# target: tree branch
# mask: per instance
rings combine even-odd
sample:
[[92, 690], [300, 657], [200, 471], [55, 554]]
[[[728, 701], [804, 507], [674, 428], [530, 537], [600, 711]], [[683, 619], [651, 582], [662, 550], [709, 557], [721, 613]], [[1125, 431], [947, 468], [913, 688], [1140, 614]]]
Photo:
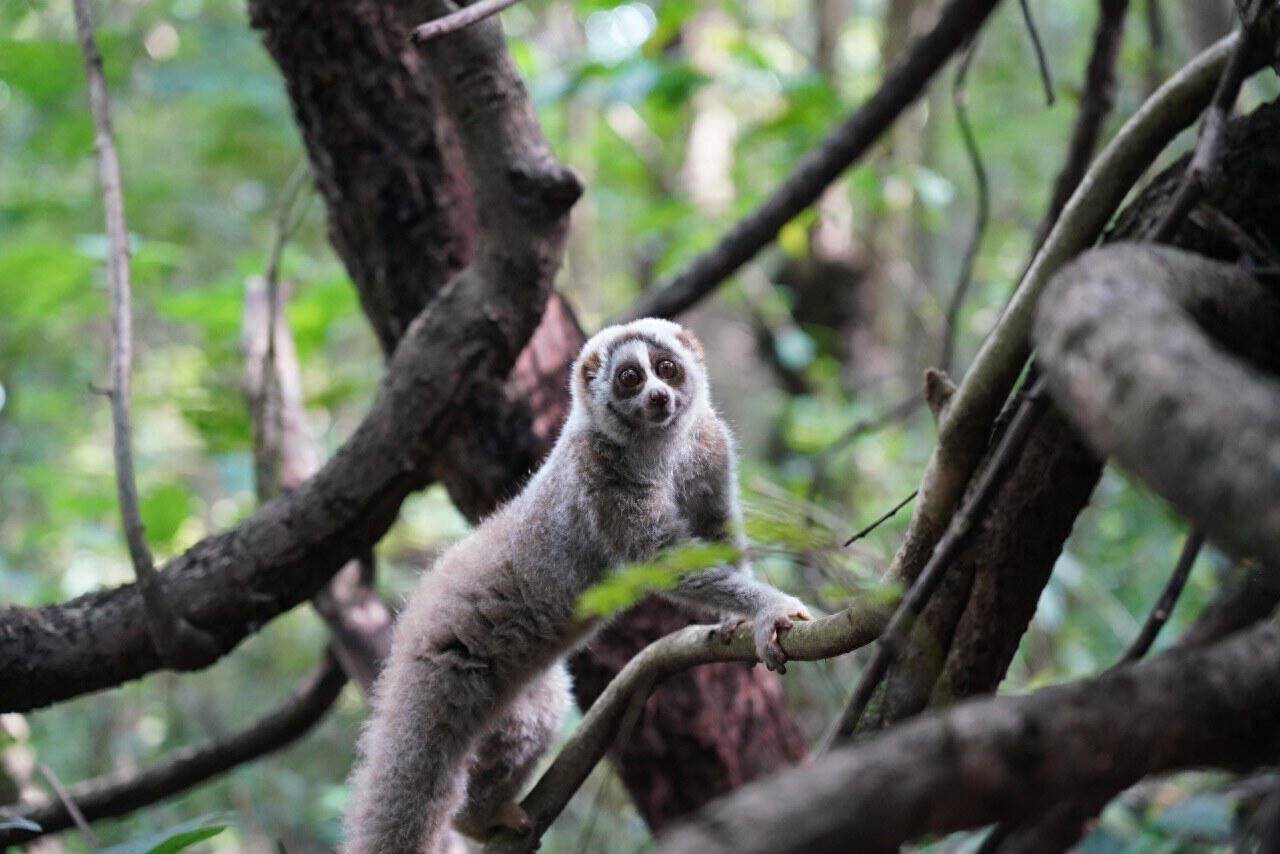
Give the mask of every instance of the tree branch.
[[411, 39], [419, 45], [443, 35], [459, 30], [498, 13], [515, 4], [520, 0], [477, 0], [455, 12], [419, 25], [412, 30]]
[[1051, 230], [1066, 204], [1081, 182], [1094, 156], [1107, 119], [1113, 109], [1115, 97], [1116, 65], [1123, 36], [1129, 0], [1100, 0], [1098, 20], [1094, 30], [1092, 51], [1087, 64], [1078, 110], [1063, 165], [1055, 180], [1049, 205], [1035, 233], [1032, 246], [1039, 247]]
[[716, 244], [691, 260], [678, 274], [645, 295], [616, 320], [620, 322], [645, 316], [674, 317], [701, 300], [774, 239], [782, 227], [811, 204], [892, 125], [899, 115], [919, 97], [930, 80], [982, 25], [1000, 0], [949, 0], [933, 29], [915, 41], [899, 62], [890, 69], [876, 93], [802, 158], [790, 174], [753, 212], [733, 226]]
[[1012, 422], [973, 487], [972, 493], [954, 516], [926, 565], [917, 576], [877, 643], [875, 655], [863, 671], [853, 692], [826, 740], [826, 748], [837, 745], [853, 735], [874, 693], [890, 666], [904, 650], [915, 623], [984, 511], [985, 507], [1000, 487], [1006, 475], [1019, 456], [1046, 403], [1042, 382], [1037, 381], [1028, 392]]
[[[245, 291], [242, 344], [245, 360], [245, 389], [254, 428], [258, 499], [264, 503], [283, 489], [292, 489], [317, 471], [321, 457], [320, 450], [306, 424], [299, 366], [294, 341], [282, 310], [283, 294], [271, 285], [275, 265], [269, 262], [266, 281], [250, 278]], [[371, 550], [344, 565], [322, 590], [313, 595], [312, 604], [331, 630], [333, 651], [346, 674], [368, 695], [390, 646], [393, 616], [373, 587], [374, 564]], [[291, 206], [290, 193], [286, 187], [284, 210]], [[287, 230], [278, 231], [277, 244], [286, 238]], [[279, 256], [273, 247], [272, 258]]]
[[134, 473], [130, 408], [131, 394], [132, 329], [128, 234], [125, 218], [118, 157], [114, 143], [109, 98], [106, 87], [102, 58], [96, 43], [87, 0], [73, 0], [74, 16], [85, 68], [89, 100], [95, 131], [95, 140], [108, 244], [107, 273], [110, 294], [112, 339], [110, 399], [113, 431], [113, 453], [118, 501], [126, 543], [145, 606], [145, 623], [156, 651], [166, 663], [177, 666], [209, 656], [215, 648], [213, 639], [190, 624], [172, 605], [160, 589], [153, 558], [146, 541]]
[[1099, 678], [1041, 690], [1029, 695], [973, 702], [905, 724], [872, 741], [833, 752], [811, 764], [748, 787], [716, 803], [659, 841], [660, 854], [752, 854], [846, 850], [851, 838], [865, 851], [887, 851], [924, 834], [939, 834], [1029, 814], [1084, 792], [1118, 790], [1149, 774], [1189, 767], [1250, 768], [1270, 761], [1280, 744], [1280, 626], [1273, 620], [1206, 649], [1172, 651]]
[[[286, 700], [242, 731], [176, 752], [160, 763], [143, 771], [107, 775], [80, 782], [67, 789], [67, 797], [89, 821], [123, 815], [174, 796], [243, 764], [286, 746], [306, 733], [321, 720], [336, 700], [346, 682], [346, 677], [333, 658], [326, 653], [324, 661], [295, 687]], [[40, 833], [17, 829], [0, 829], [0, 845], [18, 844], [39, 836], [67, 829], [75, 824], [72, 813], [64, 799], [55, 799], [45, 803], [0, 809], [0, 816], [25, 818], [40, 825]]]
[[[1280, 517], [1264, 508], [1280, 507], [1280, 461], [1272, 447], [1280, 433], [1280, 380], [1259, 370], [1280, 371], [1280, 301], [1241, 269], [1177, 250], [1131, 244], [1117, 244], [1087, 253], [1063, 270], [1043, 296], [1034, 334], [1052, 394], [1093, 447], [1142, 479], [1216, 543], [1237, 556], [1257, 556], [1265, 566], [1280, 566]], [[1270, 539], [1255, 536], [1258, 524], [1270, 525]]]
[[[974, 222], [946, 312], [942, 351], [939, 364], [942, 375], [952, 370], [956, 342], [959, 331], [959, 315], [972, 282], [974, 267], [989, 218], [990, 206], [989, 182], [981, 151], [969, 119], [965, 87], [968, 71], [979, 46], [975, 39], [962, 60], [952, 87], [952, 102], [964, 147], [974, 175], [975, 184], [976, 208]], [[942, 407], [936, 407], [938, 413]]]
[[[1219, 80], [1212, 99], [1203, 116], [1195, 149], [1183, 181], [1153, 233], [1151, 238], [1153, 242], [1163, 243], [1170, 241], [1185, 218], [1203, 197], [1220, 164], [1223, 144], [1224, 130], [1249, 69], [1250, 57], [1254, 52], [1255, 40], [1253, 22], [1244, 22], [1239, 32], [1238, 42]], [[1250, 4], [1256, 11], [1264, 7], [1263, 0], [1250, 0]]]
[[1028, 337], [1035, 302], [1052, 274], [1070, 258], [1094, 242], [1130, 188], [1172, 138], [1194, 120], [1209, 99], [1218, 76], [1237, 43], [1232, 35], [1196, 58], [1155, 93], [1126, 124], [1090, 168], [1037, 255], [997, 325], [989, 335], [940, 419], [938, 442], [928, 464], [920, 488], [922, 499], [915, 504], [907, 534], [888, 571], [892, 580], [913, 579], [932, 553], [988, 444], [992, 424], [1029, 355]]
[[[171, 562], [159, 579], [168, 598], [186, 603], [188, 619], [218, 638], [218, 650], [190, 667], [209, 663], [267, 620], [312, 595], [348, 559], [367, 550], [391, 524], [403, 499], [428, 479], [432, 463], [450, 433], [452, 416], [467, 404], [477, 386], [505, 378], [540, 319], [560, 257], [568, 211], [582, 190], [578, 180], [552, 157], [497, 30], [485, 22], [441, 40], [432, 54], [432, 69], [463, 144], [483, 223], [475, 257], [404, 332], [367, 417], [318, 474], [266, 505], [231, 530], [205, 539]], [[29, 709], [136, 678], [162, 665], [146, 634], [136, 584], [40, 608], [10, 608], [0, 611], [0, 710]]]
[[[583, 720], [521, 804], [534, 825], [528, 834], [503, 833], [486, 847], [486, 854], [535, 851], [539, 840], [610, 747], [628, 710], [648, 695], [659, 681], [694, 666], [714, 662], [737, 661], [754, 663], [758, 661], [748, 626], [737, 629], [726, 644], [716, 626], [691, 626], [652, 643], [630, 661], [587, 711]], [[867, 645], [879, 635], [889, 616], [886, 607], [862, 603], [841, 612], [809, 622], [798, 623], [780, 638], [789, 660], [818, 660], [838, 656]]]

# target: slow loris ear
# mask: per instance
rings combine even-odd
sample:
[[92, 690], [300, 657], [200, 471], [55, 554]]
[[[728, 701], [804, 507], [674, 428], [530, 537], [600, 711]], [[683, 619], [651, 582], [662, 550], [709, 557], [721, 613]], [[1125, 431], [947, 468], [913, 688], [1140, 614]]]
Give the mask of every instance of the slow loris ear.
[[599, 352], [592, 352], [583, 361], [580, 367], [581, 378], [584, 385], [589, 385], [598, 374], [602, 363], [602, 358]]
[[704, 349], [698, 339], [692, 333], [682, 328], [676, 335], [677, 340], [696, 357], [699, 362], [705, 362], [705, 354]]

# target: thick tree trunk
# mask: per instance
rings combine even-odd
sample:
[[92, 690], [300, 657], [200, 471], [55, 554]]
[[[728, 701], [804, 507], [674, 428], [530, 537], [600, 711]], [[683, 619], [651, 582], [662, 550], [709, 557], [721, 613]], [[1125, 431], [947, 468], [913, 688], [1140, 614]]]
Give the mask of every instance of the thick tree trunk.
[[[330, 235], [361, 296], [361, 304], [385, 352], [393, 351], [404, 329], [474, 252], [477, 221], [484, 218], [465, 179], [455, 134], [444, 118], [421, 56], [408, 45], [406, 20], [419, 12], [367, 0], [350, 3], [253, 0], [253, 19], [283, 74], [316, 180], [327, 207]], [[619, 755], [622, 775], [643, 816], [655, 827], [691, 811], [733, 787], [798, 760], [805, 752], [799, 732], [784, 706], [777, 679], [762, 668], [728, 665], [668, 681], [653, 699], [636, 732]], [[552, 444], [568, 407], [567, 369], [585, 338], [567, 302], [553, 295], [541, 323], [506, 382], [476, 390], [471, 406], [453, 416], [446, 445], [432, 472], [467, 517], [477, 520], [518, 490]], [[669, 631], [712, 616], [681, 611], [655, 599], [625, 616], [574, 660], [579, 702], [585, 708], [634, 652]]]

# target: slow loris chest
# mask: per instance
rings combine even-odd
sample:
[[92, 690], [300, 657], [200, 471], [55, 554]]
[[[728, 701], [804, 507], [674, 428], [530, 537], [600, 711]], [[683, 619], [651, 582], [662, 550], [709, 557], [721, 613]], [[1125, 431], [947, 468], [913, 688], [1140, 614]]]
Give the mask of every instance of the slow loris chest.
[[623, 460], [619, 449], [594, 443], [586, 448], [582, 459], [585, 509], [591, 526], [611, 565], [649, 560], [661, 549], [689, 536], [688, 526], [679, 509], [675, 485], [670, 474], [639, 474]]

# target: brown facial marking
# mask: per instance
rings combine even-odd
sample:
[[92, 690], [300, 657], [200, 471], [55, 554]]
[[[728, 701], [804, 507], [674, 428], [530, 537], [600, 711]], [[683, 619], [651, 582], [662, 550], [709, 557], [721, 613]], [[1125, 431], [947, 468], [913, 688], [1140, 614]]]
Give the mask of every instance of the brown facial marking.
[[581, 374], [584, 384], [588, 384], [595, 379], [600, 369], [602, 361], [601, 355], [597, 352], [593, 352], [586, 357], [581, 366]]
[[667, 349], [651, 350], [653, 373], [671, 388], [678, 388], [682, 387], [686, 378], [686, 372], [678, 356]]
[[705, 353], [700, 341], [690, 332], [683, 329], [676, 333], [676, 337], [684, 347], [688, 349], [699, 361], [704, 361]]

